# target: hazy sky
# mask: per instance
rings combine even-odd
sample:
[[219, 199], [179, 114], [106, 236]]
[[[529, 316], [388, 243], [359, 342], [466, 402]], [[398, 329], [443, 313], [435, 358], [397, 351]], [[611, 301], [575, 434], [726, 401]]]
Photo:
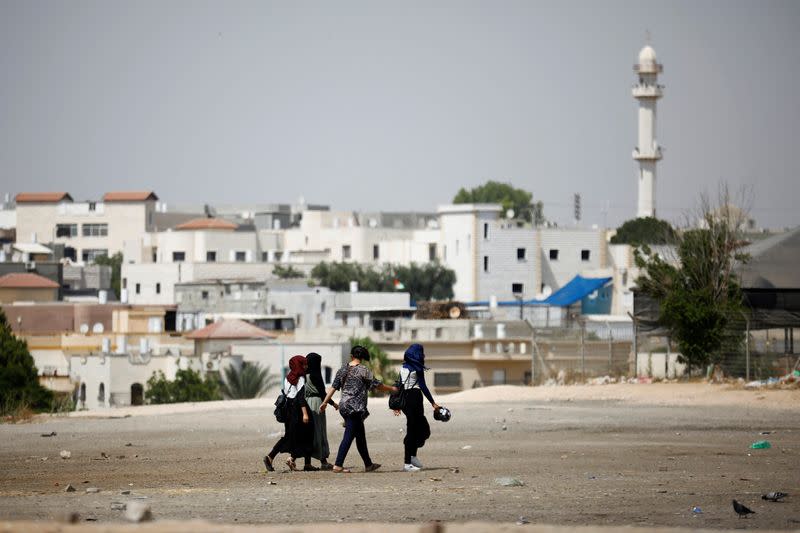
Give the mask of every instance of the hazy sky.
[[752, 188], [752, 214], [762, 226], [800, 225], [800, 137], [800, 1], [541, 2], [537, 1], [375, 2], [23, 1], [0, 0], [0, 191], [67, 190], [77, 199], [98, 198], [104, 190], [153, 189], [169, 204], [202, 203], [291, 202], [303, 195], [309, 203], [328, 203], [335, 209], [379, 210], [430, 210], [451, 200], [457, 189], [497, 178], [527, 189], [545, 203], [545, 215], [564, 225], [572, 219], [572, 193], [582, 193], [585, 223], [614, 225], [636, 214], [636, 166], [630, 155], [636, 141], [636, 102], [631, 96], [632, 66], [649, 30], [664, 73], [665, 96], [658, 104], [657, 138], [666, 151], [658, 167], [657, 202], [659, 216], [673, 220], [721, 181]]

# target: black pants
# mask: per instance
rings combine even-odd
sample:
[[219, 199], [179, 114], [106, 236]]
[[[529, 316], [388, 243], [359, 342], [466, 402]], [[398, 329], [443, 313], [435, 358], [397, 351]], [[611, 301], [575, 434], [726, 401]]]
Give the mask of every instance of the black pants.
[[338, 452], [335, 463], [336, 466], [343, 467], [344, 461], [354, 439], [356, 442], [357, 449], [366, 467], [372, 466], [372, 462], [368, 450], [363, 417], [359, 412], [354, 415], [344, 417], [345, 423], [345, 430]]
[[404, 460], [405, 464], [410, 464], [411, 456], [416, 456], [419, 448], [423, 447], [426, 441], [430, 436], [430, 427], [424, 413], [423, 398], [421, 390], [417, 389], [410, 389], [405, 392], [405, 405], [403, 411], [407, 419], [407, 426], [406, 435], [404, 439]]

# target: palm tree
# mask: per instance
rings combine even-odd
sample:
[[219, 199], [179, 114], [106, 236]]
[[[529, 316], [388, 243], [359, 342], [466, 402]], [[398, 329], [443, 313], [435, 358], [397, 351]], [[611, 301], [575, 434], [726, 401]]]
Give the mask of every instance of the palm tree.
[[232, 364], [224, 369], [225, 378], [221, 382], [221, 390], [226, 399], [247, 399], [259, 397], [270, 389], [280, 384], [280, 377], [269, 373], [270, 367], [268, 366], [262, 369], [258, 363], [250, 363], [244, 362], [240, 368]]

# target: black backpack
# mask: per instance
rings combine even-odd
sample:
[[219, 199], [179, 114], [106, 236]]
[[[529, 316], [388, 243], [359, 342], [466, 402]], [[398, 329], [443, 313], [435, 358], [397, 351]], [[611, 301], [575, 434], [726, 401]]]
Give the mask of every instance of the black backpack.
[[403, 410], [405, 406], [406, 393], [405, 384], [411, 376], [411, 370], [405, 381], [401, 381], [399, 376], [395, 383], [395, 386], [399, 391], [390, 393], [388, 401], [389, 410]]
[[285, 423], [287, 419], [287, 408], [288, 400], [286, 394], [282, 388], [281, 391], [275, 402], [274, 415], [278, 423]]

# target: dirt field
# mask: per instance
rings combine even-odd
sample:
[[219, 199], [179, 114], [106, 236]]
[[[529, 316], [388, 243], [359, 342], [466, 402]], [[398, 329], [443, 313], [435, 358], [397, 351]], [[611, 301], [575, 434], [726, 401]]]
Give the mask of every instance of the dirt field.
[[[158, 520], [202, 520], [232, 524], [339, 522], [489, 522], [513, 526], [522, 517], [534, 524], [668, 526], [699, 528], [800, 529], [800, 396], [798, 391], [742, 391], [705, 385], [628, 385], [525, 389], [489, 388], [440, 399], [455, 412], [449, 424], [431, 421], [433, 437], [419, 455], [427, 469], [415, 475], [401, 472], [404, 419], [392, 417], [383, 400], [373, 400], [367, 428], [372, 458], [384, 465], [379, 472], [364, 475], [354, 446], [346, 464], [359, 470], [349, 475], [279, 471], [266, 475], [260, 459], [281, 433], [266, 400], [194, 406], [156, 406], [106, 413], [122, 418], [66, 417], [40, 420], [30, 424], [0, 425], [0, 520], [51, 520], [69, 510], [102, 524], [121, 520], [122, 511], [112, 509], [112, 502], [147, 501]], [[730, 507], [734, 497], [758, 513], [747, 520], [739, 520]], [[759, 494], [775, 489], [793, 494], [783, 503], [762, 502]], [[335, 412], [330, 412], [329, 432], [332, 448], [337, 447], [342, 431]], [[495, 478], [511, 476], [525, 483], [520, 487], [497, 486]], [[770, 450], [751, 450], [748, 445], [763, 438], [773, 443]], [[71, 451], [71, 459], [60, 459], [60, 450]], [[66, 484], [72, 484], [78, 491], [65, 493]], [[85, 493], [88, 487], [100, 488], [99, 493]], [[702, 508], [702, 514], [692, 514], [693, 505]]]

